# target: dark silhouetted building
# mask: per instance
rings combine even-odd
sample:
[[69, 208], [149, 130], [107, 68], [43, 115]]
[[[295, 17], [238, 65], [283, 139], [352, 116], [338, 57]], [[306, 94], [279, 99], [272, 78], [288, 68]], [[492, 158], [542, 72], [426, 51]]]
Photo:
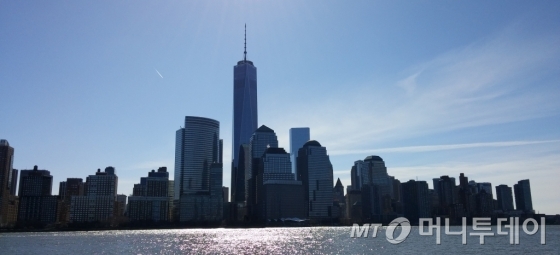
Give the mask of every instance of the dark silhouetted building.
[[520, 180], [517, 184], [514, 184], [515, 201], [516, 205], [516, 209], [527, 213], [534, 213], [533, 209], [532, 200], [531, 194], [530, 183], [528, 179], [524, 180]]
[[15, 196], [10, 194], [12, 190], [14, 190], [16, 185], [13, 181], [12, 176], [14, 172], [13, 170], [14, 148], [10, 146], [7, 140], [2, 139], [0, 142], [0, 227], [14, 224], [17, 218], [18, 202]]
[[431, 201], [427, 182], [423, 181], [419, 181], [409, 180], [409, 181], [401, 184], [403, 193], [402, 199], [404, 215], [412, 223], [418, 224], [418, 218], [431, 218]]
[[8, 186], [9, 186], [10, 191], [10, 195], [12, 196], [16, 196], [17, 187], [18, 179], [18, 170], [16, 169], [14, 169], [12, 170], [11, 181]]
[[[278, 148], [278, 143], [277, 136], [273, 130], [262, 124], [253, 134], [250, 139], [250, 142], [248, 147], [251, 158], [249, 161], [245, 160], [245, 189], [247, 218], [252, 219], [258, 219], [256, 203], [258, 203], [257, 198], [257, 178], [258, 172], [261, 167], [262, 157], [265, 151], [269, 148]], [[246, 155], [242, 158], [246, 159]]]
[[256, 178], [257, 182], [256, 196], [257, 198], [257, 219], [262, 221], [274, 219], [295, 218], [306, 218], [306, 212], [305, 202], [303, 194], [303, 186], [301, 181], [296, 181], [291, 169], [290, 155], [282, 148], [271, 147], [266, 149], [261, 158]]
[[52, 186], [53, 178], [49, 171], [45, 170], [39, 170], [37, 166], [34, 166], [33, 170], [21, 170], [19, 190], [19, 200], [18, 221], [24, 223], [34, 223], [38, 222], [43, 223], [55, 223], [57, 219], [57, 210], [58, 204], [57, 197], [52, 195]]
[[496, 186], [496, 192], [498, 207], [498, 209], [503, 211], [504, 212], [514, 211], [512, 188], [502, 184], [503, 185]]

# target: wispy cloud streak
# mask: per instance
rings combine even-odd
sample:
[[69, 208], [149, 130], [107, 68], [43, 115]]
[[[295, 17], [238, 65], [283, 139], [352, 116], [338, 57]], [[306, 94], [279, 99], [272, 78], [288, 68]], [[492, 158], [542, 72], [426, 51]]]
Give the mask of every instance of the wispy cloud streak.
[[447, 150], [466, 149], [477, 148], [500, 147], [520, 146], [527, 145], [531, 145], [549, 143], [556, 143], [560, 142], [560, 140], [546, 140], [544, 141], [517, 141], [495, 142], [473, 143], [438, 145], [410, 146], [402, 147], [385, 148], [375, 149], [351, 150], [336, 150], [330, 151], [330, 155], [342, 155], [361, 154], [384, 153], [405, 153], [439, 151]]

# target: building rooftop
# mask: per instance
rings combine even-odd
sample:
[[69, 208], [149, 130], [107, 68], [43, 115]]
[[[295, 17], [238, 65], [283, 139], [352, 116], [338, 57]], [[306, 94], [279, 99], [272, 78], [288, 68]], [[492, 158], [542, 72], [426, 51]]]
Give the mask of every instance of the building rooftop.
[[368, 156], [363, 160], [366, 161], [382, 161], [384, 160], [380, 157], [375, 155], [370, 155], [372, 156]]
[[287, 153], [284, 148], [276, 148], [270, 147], [265, 150], [265, 154], [287, 154]]
[[274, 133], [274, 130], [271, 129], [265, 125], [262, 125], [262, 126], [258, 128], [255, 132], [263, 132]]
[[310, 140], [306, 142], [303, 146], [304, 147], [314, 146], [321, 147], [321, 145], [318, 141], [314, 140]]

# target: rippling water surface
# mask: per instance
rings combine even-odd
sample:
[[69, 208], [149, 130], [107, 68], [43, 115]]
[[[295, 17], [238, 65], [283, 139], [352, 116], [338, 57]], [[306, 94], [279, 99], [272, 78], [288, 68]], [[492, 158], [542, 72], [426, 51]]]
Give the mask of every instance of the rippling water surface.
[[[508, 235], [486, 237], [484, 245], [479, 244], [479, 236], [467, 236], [467, 245], [461, 245], [461, 236], [446, 236], [442, 227], [441, 244], [437, 245], [435, 236], [419, 236], [417, 227], [413, 227], [411, 233], [405, 241], [395, 245], [388, 242], [384, 230], [379, 231], [377, 237], [355, 238], [350, 237], [351, 227], [276, 228], [246, 229], [204, 229], [95, 231], [36, 233], [0, 233], [0, 254], [178, 254], [342, 254], [440, 254], [444, 253], [481, 254], [525, 254], [529, 253], [550, 254], [560, 254], [560, 226], [546, 226], [546, 245], [540, 245], [540, 233], [530, 236], [520, 231], [520, 245], [510, 245]], [[395, 236], [400, 233], [397, 229]]]

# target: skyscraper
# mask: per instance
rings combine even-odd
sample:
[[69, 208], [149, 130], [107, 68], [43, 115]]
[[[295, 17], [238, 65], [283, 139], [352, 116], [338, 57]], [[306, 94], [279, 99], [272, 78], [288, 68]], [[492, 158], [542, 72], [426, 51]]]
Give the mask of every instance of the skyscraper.
[[332, 218], [333, 194], [333, 169], [326, 148], [321, 146], [319, 142], [312, 140], [305, 143], [302, 148], [298, 150], [297, 165], [298, 171], [297, 180], [302, 181], [304, 188], [304, 197], [306, 200], [308, 208], [308, 217], [316, 219], [327, 219]]
[[296, 159], [298, 152], [298, 151], [306, 142], [310, 140], [310, 129], [307, 127], [302, 127], [298, 128], [292, 128], [289, 130], [290, 140], [290, 154], [292, 165], [292, 170], [297, 176], [297, 164]]
[[234, 95], [233, 100], [234, 105], [233, 106], [234, 113], [233, 120], [233, 138], [232, 147], [233, 167], [238, 167], [238, 163], [239, 151], [241, 144], [248, 144], [251, 136], [257, 128], [258, 123], [257, 100], [257, 68], [254, 66], [252, 61], [247, 60], [246, 41], [246, 35], [245, 37], [245, 44], [244, 59], [238, 62], [236, 66], [234, 66], [234, 87], [233, 91]]
[[203, 191], [208, 191], [209, 184], [210, 164], [219, 162], [219, 122], [215, 120], [207, 118], [190, 116], [185, 116], [185, 127], [177, 130], [176, 135], [175, 166], [174, 180], [175, 190], [174, 192], [175, 200], [179, 200], [181, 195]]
[[261, 161], [257, 176], [257, 189], [258, 219], [263, 220], [287, 218], [305, 218], [307, 214], [306, 206], [303, 194], [304, 190], [301, 181], [296, 181], [291, 168], [290, 156], [283, 148], [269, 147], [265, 151], [261, 158]]
[[516, 209], [525, 212], [533, 213], [532, 199], [531, 194], [530, 183], [528, 179], [524, 180], [520, 180], [517, 184], [514, 184], [515, 201], [516, 205]]
[[256, 190], [257, 186], [256, 180], [256, 176], [262, 162], [261, 158], [266, 150], [269, 148], [278, 148], [278, 142], [277, 137], [274, 131], [268, 127], [263, 125], [258, 128], [250, 138], [249, 149], [249, 153], [251, 160], [247, 161], [250, 164], [245, 166], [245, 178], [246, 202], [248, 209], [248, 214], [253, 216], [254, 212], [250, 210], [252, 210], [251, 206], [256, 204]]
[[514, 209], [513, 203], [512, 188], [502, 184], [503, 185], [496, 186], [496, 193], [498, 205], [498, 209], [502, 210], [503, 212], [507, 212], [515, 210]]
[[198, 221], [202, 220], [215, 221], [220, 221], [223, 216], [222, 208], [223, 204], [222, 191], [222, 174], [223, 169], [220, 158], [221, 158], [219, 132], [219, 122], [212, 119], [200, 117], [187, 116], [185, 119], [185, 127], [180, 129], [176, 133], [176, 144], [174, 192], [175, 200], [178, 200], [179, 206], [179, 221]]
[[419, 181], [411, 180], [402, 184], [403, 198], [404, 216], [412, 222], [417, 224], [419, 218], [426, 218], [431, 217], [431, 201], [430, 199], [428, 185], [426, 181]]
[[13, 166], [14, 149], [9, 144], [7, 140], [2, 139], [0, 142], [0, 225], [7, 223], [8, 211], [8, 205], [9, 195], [11, 187], [12, 178], [11, 178]]

